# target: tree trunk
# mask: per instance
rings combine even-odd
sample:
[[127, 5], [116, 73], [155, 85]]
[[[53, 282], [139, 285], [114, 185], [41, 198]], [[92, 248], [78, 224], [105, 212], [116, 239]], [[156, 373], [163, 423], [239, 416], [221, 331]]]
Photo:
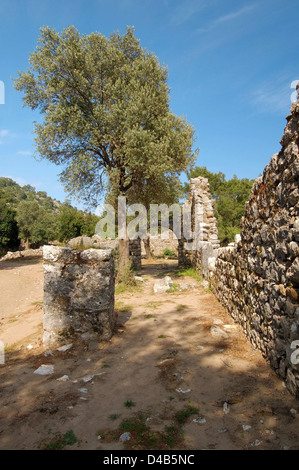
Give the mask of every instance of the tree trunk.
[[30, 248], [30, 246], [29, 237], [27, 237], [25, 243], [25, 250], [31, 249]]
[[146, 254], [146, 258], [148, 259], [152, 259], [152, 255], [150, 245], [150, 236], [147, 236], [147, 238], [144, 238], [143, 241]]

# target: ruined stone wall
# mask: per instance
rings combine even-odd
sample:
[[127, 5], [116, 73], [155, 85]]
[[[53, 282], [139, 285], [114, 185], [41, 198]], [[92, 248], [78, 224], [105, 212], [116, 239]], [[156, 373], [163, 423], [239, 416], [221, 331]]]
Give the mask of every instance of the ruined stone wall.
[[179, 239], [178, 248], [179, 266], [192, 266], [204, 275], [208, 275], [208, 258], [215, 256], [217, 250], [220, 246], [220, 242], [218, 238], [217, 220], [214, 215], [214, 204], [210, 192], [208, 179], [200, 177], [190, 179], [190, 184], [188, 198], [184, 205], [184, 210], [189, 208], [191, 215], [191, 229], [193, 236], [189, 238], [186, 233], [184, 237], [183, 228], [182, 230], [182, 237]]
[[[166, 238], [162, 238], [161, 234], [154, 236], [149, 235], [150, 239], [150, 246], [151, 252], [154, 257], [161, 257], [165, 249], [173, 250], [175, 256], [179, 255], [178, 254], [178, 240], [175, 234], [170, 230], [166, 230], [162, 235]], [[142, 255], [145, 256], [146, 254], [143, 242], [141, 243]]]
[[62, 344], [73, 339], [79, 339], [85, 342], [107, 340], [112, 336], [116, 320], [116, 315], [114, 309], [114, 265], [111, 250], [90, 249], [84, 250], [77, 250], [70, 247], [43, 246], [44, 270], [44, 316], [43, 320], [44, 332], [44, 344], [49, 347], [56, 344]]
[[142, 264], [142, 249], [141, 244], [142, 242], [140, 238], [135, 238], [137, 239], [130, 239], [129, 242], [129, 248], [130, 258], [132, 263], [132, 267], [136, 269], [140, 269]]
[[[80, 236], [73, 239], [68, 242], [68, 246], [82, 249], [91, 247], [105, 249], [111, 249], [115, 251], [115, 260], [117, 257], [119, 243], [119, 239], [113, 239], [105, 238], [107, 239], [102, 239], [97, 235], [92, 236], [94, 237]], [[141, 248], [141, 240], [138, 238], [129, 241], [129, 249], [132, 266], [137, 269], [140, 269], [141, 265], [141, 259], [142, 255]]]
[[296, 363], [295, 341], [299, 340], [299, 191], [298, 183], [299, 177], [299, 102], [292, 105], [291, 113], [287, 118], [287, 125], [281, 142], [282, 148], [278, 154], [274, 155], [261, 176], [255, 181], [241, 226], [241, 240], [235, 246], [218, 250], [218, 256], [211, 266], [211, 286], [217, 298], [227, 308], [234, 320], [241, 324], [247, 336], [269, 361], [272, 367], [285, 382], [290, 392], [299, 398], [299, 367]]

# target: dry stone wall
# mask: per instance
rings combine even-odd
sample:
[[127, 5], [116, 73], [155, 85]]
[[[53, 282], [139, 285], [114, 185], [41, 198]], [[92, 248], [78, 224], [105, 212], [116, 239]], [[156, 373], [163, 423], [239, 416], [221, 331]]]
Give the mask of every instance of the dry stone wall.
[[103, 250], [97, 249], [77, 250], [70, 247], [43, 246], [44, 270], [44, 316], [43, 320], [44, 332], [43, 344], [49, 347], [58, 344], [65, 344], [67, 340], [78, 339], [86, 342], [108, 340], [112, 335], [116, 320], [116, 314], [114, 310], [114, 266], [112, 254], [112, 250]]
[[[174, 255], [177, 256], [178, 254], [178, 240], [175, 234], [170, 230], [165, 230], [163, 233], [163, 237], [159, 234], [155, 236], [148, 234], [150, 241], [150, 246], [151, 252], [154, 257], [161, 257], [166, 249], [173, 251]], [[141, 250], [142, 256], [147, 255], [144, 246], [143, 242], [141, 245]]]
[[274, 155], [261, 176], [255, 181], [249, 201], [246, 205], [245, 215], [241, 225], [241, 239], [235, 246], [218, 250], [218, 256], [211, 265], [211, 276], [210, 280], [213, 291], [221, 303], [227, 308], [234, 320], [241, 324], [247, 336], [269, 361], [272, 367], [285, 382], [290, 392], [299, 398], [299, 367], [297, 359], [296, 347], [299, 343], [299, 191], [299, 101], [293, 104], [281, 142], [282, 148], [278, 154]]
[[220, 242], [218, 238], [217, 220], [214, 215], [214, 202], [211, 197], [208, 179], [200, 177], [190, 179], [188, 199], [184, 204], [183, 214], [187, 210], [191, 216], [190, 227], [191, 233], [189, 238], [182, 228], [182, 236], [179, 240], [178, 245], [179, 266], [192, 266], [205, 276], [209, 275], [208, 266], [208, 259], [216, 255], [217, 251], [220, 246]]
[[[68, 246], [82, 249], [95, 247], [93, 248], [111, 249], [115, 251], [115, 258], [117, 258], [117, 255], [119, 243], [119, 239], [114, 239], [108, 238], [102, 239], [97, 235], [92, 236], [94, 237], [80, 236], [73, 239], [68, 242]], [[141, 268], [141, 261], [142, 255], [141, 240], [138, 238], [134, 239], [129, 239], [129, 250], [132, 267], [139, 269]]]

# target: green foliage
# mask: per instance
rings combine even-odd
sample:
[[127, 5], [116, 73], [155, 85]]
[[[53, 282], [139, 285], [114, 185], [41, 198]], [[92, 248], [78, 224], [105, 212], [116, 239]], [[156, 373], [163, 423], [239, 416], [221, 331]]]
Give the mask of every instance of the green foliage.
[[99, 219], [96, 215], [84, 212], [72, 207], [68, 200], [63, 204], [49, 197], [45, 191], [37, 191], [31, 185], [19, 186], [16, 182], [9, 178], [0, 177], [0, 254], [4, 253], [9, 249], [15, 249], [19, 247], [20, 239], [24, 239], [29, 244], [37, 246], [50, 241], [58, 240], [64, 242], [80, 235], [92, 236], [95, 232], [95, 227]]
[[[131, 438], [124, 445], [126, 449], [142, 450], [153, 449], [159, 449], [182, 448], [184, 437], [183, 427], [187, 422], [189, 417], [195, 414], [198, 415], [198, 409], [190, 405], [188, 405], [174, 414], [172, 417], [168, 417], [168, 419], [172, 419], [172, 423], [160, 431], [153, 431], [148, 423], [149, 414], [144, 412], [139, 412], [130, 417], [124, 419], [120, 424], [116, 430], [111, 431], [107, 430], [100, 431], [101, 438], [106, 442], [119, 440], [122, 433], [126, 432], [130, 432]], [[169, 397], [169, 399], [174, 399], [174, 397]]]
[[175, 116], [169, 108], [169, 91], [167, 85], [167, 71], [153, 54], [143, 49], [134, 35], [134, 28], [128, 27], [126, 34], [112, 33], [108, 39], [98, 32], [83, 36], [73, 27], [69, 27], [60, 34], [46, 26], [41, 31], [38, 46], [30, 56], [30, 69], [26, 72], [21, 72], [15, 82], [15, 88], [24, 93], [24, 104], [32, 109], [38, 109], [44, 118], [42, 122], [35, 125], [36, 146], [39, 156], [64, 167], [60, 177], [67, 190], [90, 204], [97, 204], [100, 192], [106, 189], [107, 181], [115, 196], [143, 188], [148, 184], [158, 192], [168, 176], [171, 182], [194, 163], [197, 151], [193, 152], [194, 128], [183, 118]]
[[[225, 175], [221, 172], [217, 173], [213, 173], [207, 170], [206, 167], [196, 167], [188, 172], [188, 178], [195, 178], [199, 176], [206, 177], [209, 181], [211, 195], [215, 202], [215, 215], [218, 221], [218, 235], [220, 240], [223, 245], [233, 241], [236, 234], [240, 232], [240, 223], [245, 211], [245, 203], [248, 201], [254, 180], [246, 179], [238, 179], [236, 175], [231, 180], [226, 180]], [[189, 184], [185, 184], [184, 189], [185, 196], [188, 192]]]
[[58, 235], [58, 240], [64, 242], [82, 235], [89, 236], [93, 236], [95, 233], [95, 228], [97, 223], [99, 219], [96, 215], [90, 213], [86, 213], [78, 210], [68, 205], [63, 205], [60, 209], [58, 217], [59, 228]]
[[63, 435], [59, 432], [55, 434], [55, 437], [51, 440], [49, 444], [46, 445], [45, 449], [48, 450], [61, 450], [65, 448], [67, 446], [71, 446], [77, 443], [77, 439], [73, 431], [69, 430]]
[[163, 257], [170, 256], [172, 257], [175, 256], [175, 252], [172, 250], [168, 248], [165, 248], [163, 251], [162, 255]]
[[8, 249], [12, 249], [16, 248], [19, 244], [19, 240], [18, 227], [16, 219], [16, 212], [11, 208], [7, 206], [0, 196], [0, 253]]
[[180, 424], [184, 424], [191, 415], [197, 415], [199, 411], [198, 409], [190, 405], [187, 405], [186, 407], [181, 410], [178, 411], [175, 415], [175, 421]]
[[39, 205], [37, 201], [32, 201], [24, 201], [20, 203], [17, 209], [17, 214], [16, 218], [18, 225], [20, 238], [24, 239], [33, 244], [40, 244], [50, 242], [48, 241], [56, 239], [58, 226], [57, 222], [57, 218], [55, 214], [47, 212], [45, 208]]
[[125, 407], [130, 408], [137, 406], [135, 405], [137, 404], [130, 399], [128, 399], [124, 404]]
[[195, 268], [184, 268], [186, 269], [181, 269], [176, 272], [175, 275], [177, 277], [184, 277], [186, 276], [191, 277], [196, 280], [200, 282], [202, 279], [201, 275], [199, 274]]

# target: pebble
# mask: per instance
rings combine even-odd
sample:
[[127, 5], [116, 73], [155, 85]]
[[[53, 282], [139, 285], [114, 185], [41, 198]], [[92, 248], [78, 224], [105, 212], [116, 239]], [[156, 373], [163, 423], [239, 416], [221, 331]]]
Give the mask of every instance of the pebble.
[[125, 442], [130, 440], [131, 438], [131, 436], [130, 432], [126, 432], [122, 434], [119, 439], [121, 442]]
[[67, 375], [63, 375], [63, 376], [57, 379], [57, 381], [64, 381], [64, 382], [68, 380], [69, 380], [69, 376]]
[[206, 423], [206, 419], [202, 417], [197, 418], [193, 419], [193, 422], [200, 424], [204, 424]]
[[252, 448], [253, 447], [256, 447], [262, 444], [262, 442], [258, 440], [255, 440], [255, 441], [251, 443]]
[[175, 390], [179, 393], [183, 393], [183, 394], [191, 392], [191, 389], [184, 389], [180, 388]]
[[225, 402], [223, 406], [223, 411], [225, 414], [229, 413], [229, 406], [227, 402]]
[[81, 379], [84, 383], [86, 383], [92, 380], [94, 376], [95, 375], [89, 375], [84, 377]]
[[57, 351], [62, 352], [64, 352], [68, 350], [72, 347], [72, 343], [70, 344], [69, 344], [62, 346], [58, 348], [57, 347]]
[[52, 365], [41, 365], [39, 368], [34, 371], [34, 374], [41, 375], [50, 375], [54, 373], [54, 366]]
[[44, 356], [47, 356], [45, 357], [49, 356], [53, 356], [53, 354], [52, 350], [47, 350], [46, 352], [45, 350]]
[[86, 388], [79, 388], [78, 391], [82, 393], [86, 393], [84, 394], [88, 393], [88, 389]]
[[213, 323], [216, 325], [223, 325], [223, 321], [219, 319], [214, 319]]
[[215, 337], [218, 337], [227, 338], [228, 336], [226, 332], [216, 325], [213, 325], [210, 329], [211, 335]]
[[106, 372], [102, 372], [100, 373], [89, 375], [86, 376], [81, 379], [84, 383], [90, 382], [93, 378], [97, 376], [101, 376], [106, 374]]
[[244, 431], [247, 431], [251, 429], [251, 426], [249, 425], [243, 425], [242, 427]]

